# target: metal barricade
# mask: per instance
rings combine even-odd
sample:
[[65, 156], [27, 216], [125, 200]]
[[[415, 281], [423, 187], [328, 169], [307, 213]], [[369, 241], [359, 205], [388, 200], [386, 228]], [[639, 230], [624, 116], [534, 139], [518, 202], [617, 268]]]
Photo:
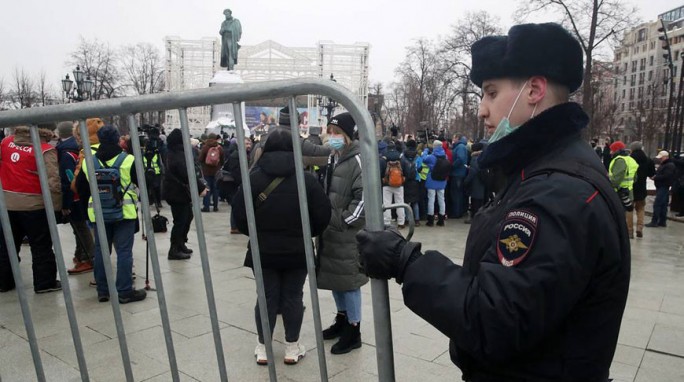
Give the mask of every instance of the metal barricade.
[[[179, 375], [164, 288], [153, 230], [135, 114], [150, 111], [179, 109], [186, 166], [190, 190], [197, 190], [186, 109], [190, 107], [231, 103], [233, 107], [237, 126], [242, 126], [241, 102], [288, 97], [290, 110], [296, 110], [295, 96], [307, 94], [318, 94], [334, 98], [351, 113], [358, 126], [363, 174], [363, 192], [366, 226], [370, 230], [383, 230], [382, 203], [378, 156], [374, 137], [375, 131], [370, 115], [353, 94], [341, 86], [324, 80], [286, 80], [260, 83], [253, 83], [172, 93], [166, 93], [0, 112], [0, 128], [29, 124], [46, 211], [51, 211], [53, 207], [47, 185], [47, 173], [35, 124], [65, 120], [78, 120], [83, 144], [89, 179], [95, 179], [93, 160], [85, 119], [90, 117], [116, 115], [128, 115], [144, 222], [158, 298], [163, 331], [172, 379], [179, 382]], [[316, 337], [321, 381], [326, 381], [328, 377], [323, 342], [313, 249], [305, 188], [300, 137], [294, 130], [292, 135], [297, 184]], [[395, 381], [394, 361], [387, 281], [371, 279], [371, 287], [379, 381]], [[219, 373], [221, 381], [228, 381], [228, 375], [220, 332], [207, 248], [201, 216], [199, 194], [191, 192], [193, 211], [199, 246], [202, 269]], [[21, 275], [3, 192], [0, 187], [0, 217], [13, 272], [17, 285], [17, 290], [38, 381], [45, 381], [45, 376], [26, 293], [21, 286]], [[69, 321], [82, 380], [89, 380], [65, 265], [54, 215], [47, 213]], [[134, 380], [108, 247], [101, 245], [110, 298], [126, 380]], [[250, 235], [261, 320], [267, 351], [270, 380], [277, 381], [271, 342], [257, 235]], [[244, 141], [244, 130], [237, 128], [237, 138], [248, 224], [250, 232], [257, 232]], [[95, 182], [90, 182], [90, 189], [93, 199], [98, 239], [103, 243], [107, 242], [100, 200]], [[291, 113], [291, 126], [298, 126], [295, 113]]]

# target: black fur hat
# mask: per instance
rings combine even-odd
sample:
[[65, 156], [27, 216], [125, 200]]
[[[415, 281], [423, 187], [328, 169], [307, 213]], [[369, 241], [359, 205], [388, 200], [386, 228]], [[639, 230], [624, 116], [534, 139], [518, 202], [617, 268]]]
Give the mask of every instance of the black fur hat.
[[[278, 124], [281, 126], [290, 126], [291, 122], [290, 119], [290, 115], [289, 106], [285, 106], [284, 108], [280, 109], [279, 114]], [[299, 123], [300, 119], [299, 113], [296, 110], [295, 112], [297, 117], [297, 120]]]
[[554, 23], [545, 23], [541, 24], [525, 24], [513, 26], [509, 31], [507, 36], [488, 36], [477, 41], [471, 46], [472, 68], [469, 79], [476, 85], [481, 88], [483, 81], [490, 79], [505, 78], [523, 78], [539, 75], [567, 87], [571, 93], [580, 87], [583, 77], [583, 52], [579, 43], [568, 31], [558, 24]]

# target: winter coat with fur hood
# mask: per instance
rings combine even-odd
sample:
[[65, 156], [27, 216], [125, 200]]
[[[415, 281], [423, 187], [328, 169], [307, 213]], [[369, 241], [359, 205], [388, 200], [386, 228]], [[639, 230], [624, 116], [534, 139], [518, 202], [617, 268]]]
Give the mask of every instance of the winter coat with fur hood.
[[[62, 200], [61, 185], [57, 153], [56, 149], [52, 148], [43, 153], [48, 179], [48, 184], [54, 208], [57, 212], [62, 209]], [[7, 209], [11, 211], [32, 211], [44, 209], [45, 205], [41, 194], [32, 194], [17, 192], [12, 192], [4, 191], [5, 198]], [[20, 126], [15, 128], [14, 143], [18, 146], [32, 146], [29, 127], [25, 126]], [[53, 132], [48, 129], [39, 129], [39, 134], [42, 142], [47, 143], [53, 138]], [[12, 162], [4, 163], [0, 162], [0, 166], [12, 166]]]

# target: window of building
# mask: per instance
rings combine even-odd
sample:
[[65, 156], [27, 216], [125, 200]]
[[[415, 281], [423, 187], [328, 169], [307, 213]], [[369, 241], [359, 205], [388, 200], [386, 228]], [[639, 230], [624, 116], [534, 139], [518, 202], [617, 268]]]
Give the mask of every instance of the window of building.
[[626, 89], [623, 89], [622, 92], [622, 98], [624, 99], [626, 96]]
[[677, 66], [674, 66], [673, 69], [673, 76], [676, 77], [677, 75]]
[[643, 97], [644, 93], [644, 89], [643, 87], [639, 87], [638, 90], [638, 98], [641, 99]]
[[627, 75], [623, 76], [623, 85], [626, 85], [627, 81], [627, 76], [625, 76]]
[[615, 57], [615, 61], [620, 61], [621, 59], [621, 53], [616, 53]]
[[621, 106], [621, 111], [624, 112], [625, 110], [625, 103], [622, 103]]
[[[629, 96], [629, 100], [631, 101], [635, 99], [634, 98], [635, 93], [634, 88], [630, 88]], [[631, 109], [631, 106], [630, 107]]]
[[650, 95], [652, 90], [652, 85], [649, 84], [647, 87], [647, 95]]
[[624, 67], [623, 72], [624, 72], [626, 73], [628, 69], [628, 65], [626, 61], [624, 64]]
[[635, 59], [633, 62], [632, 60], [631, 66], [631, 70], [633, 73], [636, 72], [637, 66], [637, 62]]
[[647, 34], [647, 29], [645, 28], [641, 28], [637, 33], [637, 42], [641, 42], [646, 40]]
[[646, 109], [649, 109], [650, 107], [650, 99], [647, 99], [646, 102]]
[[636, 84], [636, 74], [632, 74], [630, 78], [630, 86], [635, 86]]
[[645, 72], [641, 72], [639, 75], [639, 85], [643, 85], [644, 84], [645, 76]]
[[651, 41], [653, 42], [650, 42], [650, 48], [649, 46], [650, 50], [656, 49], [655, 48], [656, 44], [655, 41]]
[[631, 110], [634, 109], [634, 102], [629, 102], [628, 108]]
[[645, 70], [646, 64], [646, 58], [642, 58], [640, 61], [639, 70], [641, 71]]
[[649, 71], [648, 74], [648, 81], [652, 81], [653, 77], [653, 71]]
[[636, 46], [634, 49], [634, 53], [637, 54], [638, 54], [640, 49], [639, 46]]
[[649, 59], [649, 66], [653, 66], [654, 62], [654, 56], [650, 56]]

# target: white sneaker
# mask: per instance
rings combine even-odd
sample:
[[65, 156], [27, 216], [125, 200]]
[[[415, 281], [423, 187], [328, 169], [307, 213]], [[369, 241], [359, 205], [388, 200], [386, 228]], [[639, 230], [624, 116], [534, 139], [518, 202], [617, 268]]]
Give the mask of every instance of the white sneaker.
[[284, 361], [285, 364], [292, 365], [296, 364], [306, 355], [306, 351], [305, 346], [297, 342], [286, 342], [285, 354]]
[[254, 354], [256, 359], [256, 363], [260, 365], [267, 365], [268, 361], [267, 360], [267, 356], [265, 346], [264, 344], [257, 343]]

